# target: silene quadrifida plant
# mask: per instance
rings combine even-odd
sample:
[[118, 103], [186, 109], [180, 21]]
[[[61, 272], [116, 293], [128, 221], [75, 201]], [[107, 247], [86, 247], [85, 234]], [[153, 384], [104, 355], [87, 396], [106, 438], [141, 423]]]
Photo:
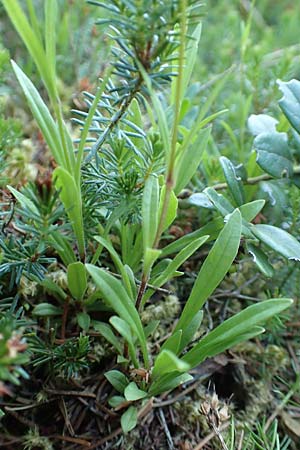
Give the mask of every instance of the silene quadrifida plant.
[[[86, 107], [73, 112], [73, 126], [80, 125], [80, 137], [74, 140], [71, 126], [65, 122], [58, 93], [56, 67], [57, 26], [59, 19], [59, 6], [56, 0], [44, 0], [44, 36], [37, 33], [32, 21], [28, 19], [18, 0], [2, 0], [5, 9], [34, 62], [49, 99], [48, 107], [32, 82], [14, 60], [12, 66], [33, 115], [55, 162], [51, 178], [19, 190], [11, 186], [7, 186], [16, 203], [22, 237], [17, 239], [6, 230], [1, 235], [2, 260], [0, 274], [6, 276], [11, 275], [10, 288], [20, 284], [22, 277], [52, 298], [53, 302], [43, 300], [34, 305], [33, 313], [38, 320], [50, 320], [53, 343], [58, 336], [65, 346], [70, 329], [77, 329], [84, 351], [70, 344], [68, 348], [74, 348], [79, 361], [74, 370], [87, 369], [82, 359], [89, 351], [83, 336], [96, 331], [114, 347], [116, 356], [114, 368], [104, 374], [116, 392], [109, 399], [110, 407], [122, 410], [121, 423], [124, 433], [136, 427], [139, 405], [192, 380], [189, 372], [203, 361], [263, 332], [262, 324], [291, 305], [292, 299], [276, 298], [257, 302], [230, 318], [194, 342], [202, 321], [204, 304], [224, 278], [237, 257], [241, 246], [254, 257], [259, 268], [270, 276], [273, 269], [263, 251], [265, 245], [288, 259], [299, 259], [300, 245], [294, 237], [276, 227], [251, 223], [265, 205], [262, 199], [248, 201], [243, 188], [243, 180], [237, 174], [231, 161], [223, 156], [221, 162], [231, 200], [208, 186], [201, 194], [214, 212], [214, 218], [204, 226], [171, 242], [164, 239], [177, 216], [178, 197], [196, 174], [210, 138], [212, 120], [227, 111], [210, 112], [212, 100], [208, 98], [201, 107], [193, 104], [189, 89], [201, 34], [202, 4], [195, 0], [139, 1], [89, 1], [99, 12], [99, 26], [108, 27], [111, 46], [111, 63], [102, 75], [95, 93], [84, 92]], [[159, 347], [150, 345], [159, 323], [155, 319], [145, 323], [141, 318], [146, 307], [154, 301], [156, 293], [174, 278], [183, 274], [179, 268], [205, 244], [209, 250], [171, 334], [165, 337]], [[72, 377], [75, 373], [66, 369], [57, 359], [57, 365]], [[59, 260], [60, 270], [53, 270], [54, 262]], [[50, 359], [45, 349], [41, 362]], [[99, 312], [103, 311], [103, 320], [99, 320]], [[53, 357], [61, 358], [59, 351]]]

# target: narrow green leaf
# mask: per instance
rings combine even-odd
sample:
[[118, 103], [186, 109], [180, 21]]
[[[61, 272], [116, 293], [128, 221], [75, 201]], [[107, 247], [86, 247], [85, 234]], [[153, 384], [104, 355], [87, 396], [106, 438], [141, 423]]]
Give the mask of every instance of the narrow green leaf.
[[[163, 226], [162, 231], [165, 231], [172, 223], [175, 219], [177, 214], [178, 200], [174, 192], [172, 190], [171, 192], [168, 207]], [[164, 202], [166, 189], [166, 185], [163, 185], [163, 186], [161, 190], [159, 202], [159, 210], [158, 217], [161, 217]]]
[[39, 284], [45, 288], [49, 293], [50, 291], [53, 296], [53, 293], [55, 297], [57, 296], [61, 299], [66, 301], [67, 295], [60, 286], [59, 286], [53, 281], [49, 278], [45, 277]]
[[256, 264], [259, 269], [266, 277], [270, 277], [270, 278], [274, 276], [274, 269], [272, 265], [269, 262], [267, 255], [258, 247], [252, 244], [247, 243], [247, 249], [253, 258], [254, 263]]
[[55, 95], [55, 87], [51, 78], [51, 74], [49, 71], [47, 59], [42, 43], [31, 27], [22, 9], [18, 0], [1, 0], [13, 24], [27, 48], [37, 67], [50, 95], [54, 97]]
[[245, 202], [245, 197], [243, 188], [243, 184], [240, 178], [237, 174], [234, 165], [227, 157], [221, 156], [220, 161], [229, 190], [233, 199], [234, 199], [236, 206], [240, 206]]
[[45, 40], [46, 54], [48, 66], [49, 70], [51, 74], [53, 85], [55, 85], [56, 81], [56, 35], [57, 13], [57, 0], [45, 0]]
[[159, 287], [166, 283], [170, 279], [174, 276], [174, 274], [181, 265], [197, 250], [208, 240], [209, 236], [203, 236], [190, 243], [183, 249], [179, 252], [173, 260], [159, 276], [153, 279], [149, 283]]
[[202, 266], [192, 290], [176, 327], [175, 332], [179, 329], [185, 329], [190, 323], [192, 319], [202, 307], [206, 300], [213, 292], [225, 276], [234, 260], [237, 254], [240, 242], [241, 232], [241, 216], [239, 211], [235, 210], [230, 216], [228, 221], [219, 236]]
[[128, 294], [132, 300], [134, 300], [132, 288], [131, 284], [126, 268], [123, 264], [118, 254], [113, 247], [113, 245], [108, 240], [101, 236], [95, 236], [94, 239], [98, 242], [105, 248], [109, 251], [110, 254], [117, 269], [121, 275], [122, 277], [122, 281], [123, 281]]
[[203, 319], [203, 312], [201, 309], [192, 319], [188, 326], [184, 328], [182, 335], [182, 336], [179, 349], [178, 348], [178, 353], [185, 349], [185, 348], [193, 339], [196, 333], [199, 329]]
[[63, 204], [70, 220], [73, 229], [76, 237], [77, 238], [78, 248], [80, 255], [83, 256], [85, 252], [84, 231], [82, 213], [81, 195], [73, 178], [71, 174], [61, 167], [57, 167], [53, 173], [53, 178], [56, 189], [60, 192], [60, 197]]
[[164, 375], [153, 382], [150, 387], [148, 394], [150, 396], [156, 396], [161, 393], [166, 393], [164, 392], [170, 391], [182, 384], [193, 380], [193, 378], [190, 374], [186, 373], [181, 374], [178, 372], [173, 372]]
[[76, 262], [77, 260], [76, 256], [72, 247], [66, 236], [63, 235], [57, 231], [52, 231], [50, 237], [49, 235], [49, 240], [50, 240], [53, 246], [58, 253], [65, 266], [67, 266], [72, 263]]
[[119, 317], [115, 316], [114, 316], [109, 319], [109, 320], [112, 325], [126, 341], [128, 345], [129, 353], [135, 368], [138, 368], [138, 362], [136, 356], [136, 351], [134, 343], [134, 341], [129, 324]]
[[23, 194], [11, 186], [10, 185], [6, 185], [9, 190], [19, 202], [22, 206], [22, 207], [27, 209], [37, 218], [41, 217], [39, 211], [32, 201]]
[[113, 345], [118, 352], [118, 353], [122, 354], [122, 347], [119, 341], [113, 332], [111, 327], [110, 325], [103, 322], [96, 321], [92, 321], [92, 327], [102, 335], [109, 343]]
[[178, 330], [167, 339], [162, 346], [160, 351], [167, 350], [171, 352], [176, 355], [177, 355], [178, 351], [179, 351], [182, 335], [182, 330]]
[[161, 250], [157, 249], [150, 248], [146, 247], [144, 253], [143, 270], [145, 274], [149, 274], [154, 263], [159, 257], [161, 253]]
[[223, 228], [224, 224], [223, 218], [218, 218], [213, 220], [203, 227], [200, 228], [200, 229], [186, 235], [169, 244], [165, 247], [162, 250], [160, 257], [164, 258], [169, 255], [176, 253], [195, 240], [202, 236], [209, 235], [209, 240], [215, 239], [218, 235], [221, 229]]
[[130, 406], [123, 414], [121, 417], [121, 425], [122, 429], [125, 434], [134, 429], [137, 423], [138, 416], [137, 412], [137, 408], [133, 406]]
[[300, 244], [296, 238], [291, 235], [287, 232], [279, 228], [269, 225], [259, 224], [261, 225], [253, 225], [251, 229], [254, 235], [261, 241], [269, 247], [283, 256], [288, 259], [299, 261], [300, 259]]
[[116, 390], [122, 394], [123, 394], [125, 389], [129, 382], [125, 375], [121, 372], [116, 370], [107, 371], [104, 375], [110, 383]]
[[83, 263], [79, 262], [74, 262], [76, 263], [69, 264], [67, 268], [68, 287], [74, 299], [78, 300], [82, 300], [86, 290], [87, 286], [87, 282], [86, 269]]
[[188, 145], [180, 154], [176, 161], [175, 168], [175, 178], [176, 182], [175, 193], [178, 195], [181, 190], [185, 188], [193, 176], [196, 172], [201, 161], [202, 156], [207, 146], [208, 141], [211, 131], [211, 127], [206, 127], [208, 128], [201, 129], [198, 133], [195, 140]]
[[[279, 313], [290, 306], [293, 302], [291, 299], [283, 298], [281, 299], [272, 299], [260, 302], [250, 306], [239, 313], [228, 319], [208, 334], [188, 352], [184, 355], [182, 359], [187, 362], [193, 367], [199, 364], [206, 358], [214, 355], [230, 347], [240, 341], [240, 336], [243, 340], [252, 332], [253, 328], [264, 323], [273, 316]], [[256, 329], [255, 332], [260, 332], [262, 329]]]
[[44, 137], [53, 155], [56, 162], [60, 165], [64, 167], [66, 166], [58, 132], [57, 127], [48, 109], [34, 85], [14, 61], [11, 62], [15, 73], [22, 88], [32, 113], [39, 126]]
[[149, 360], [145, 336], [142, 324], [138, 313], [133, 303], [129, 297], [121, 282], [115, 278], [104, 270], [90, 264], [86, 264], [86, 268], [93, 279], [97, 287], [102, 294], [105, 300], [120, 317], [128, 323], [140, 342], [146, 368], [149, 368]]
[[135, 382], [132, 382], [128, 384], [124, 391], [124, 395], [127, 401], [136, 401], [141, 399], [147, 397], [147, 392], [143, 391], [144, 390], [139, 389]]
[[159, 198], [159, 185], [157, 177], [151, 175], [146, 181], [143, 195], [142, 208], [142, 219], [143, 235], [144, 249], [148, 248], [152, 248], [155, 238], [157, 230], [158, 224]]
[[224, 216], [226, 216], [234, 211], [234, 207], [222, 194], [218, 194], [213, 188], [209, 187], [205, 189], [204, 189], [203, 193], [205, 194], [214, 205], [219, 212]]

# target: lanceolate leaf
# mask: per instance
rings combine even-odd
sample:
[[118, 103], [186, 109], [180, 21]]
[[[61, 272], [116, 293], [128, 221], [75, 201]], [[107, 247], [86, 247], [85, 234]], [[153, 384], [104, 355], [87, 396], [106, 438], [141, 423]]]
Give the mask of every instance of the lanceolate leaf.
[[254, 262], [262, 273], [267, 277], [273, 277], [274, 275], [274, 271], [273, 267], [269, 262], [267, 255], [258, 247], [252, 244], [247, 244], [247, 248], [248, 252], [252, 255], [253, 259]]
[[93, 279], [97, 287], [102, 294], [105, 300], [122, 319], [129, 324], [132, 330], [133, 330], [139, 341], [142, 349], [144, 360], [146, 368], [149, 367], [148, 354], [145, 336], [142, 324], [138, 313], [133, 303], [129, 297], [125, 289], [120, 281], [115, 279], [116, 278], [104, 270], [90, 264], [86, 264], [86, 268]]
[[176, 182], [175, 193], [177, 194], [184, 188], [185, 188], [197, 170], [202, 158], [203, 152], [205, 151], [211, 131], [211, 127], [206, 128], [202, 129], [198, 132], [195, 142], [193, 142], [184, 150], [182, 152], [176, 161], [175, 170], [175, 176]]
[[109, 343], [113, 345], [120, 354], [122, 354], [122, 348], [121, 344], [113, 332], [111, 327], [109, 324], [102, 322], [96, 321], [92, 321], [92, 327], [102, 335]]
[[61, 148], [60, 139], [56, 124], [53, 119], [48, 109], [34, 85], [14, 61], [12, 61], [12, 66], [25, 95], [33, 115], [38, 124], [45, 139], [52, 152], [55, 159], [58, 164], [65, 167], [66, 165]]
[[18, 0], [1, 0], [11, 20], [22, 39], [35, 63], [37, 66], [50, 94], [54, 96], [55, 88], [53, 81], [54, 81], [49, 70], [47, 59], [42, 43], [31, 27], [22, 9]]
[[193, 288], [175, 330], [184, 329], [189, 325], [192, 319], [202, 307], [205, 302], [222, 280], [228, 271], [233, 261], [237, 254], [240, 242], [241, 232], [241, 216], [239, 211], [235, 210], [231, 215], [227, 223], [223, 229], [202, 266]]
[[[175, 220], [177, 212], [178, 200], [176, 196], [173, 191], [171, 191], [170, 196], [169, 202], [164, 222], [163, 227], [163, 231], [165, 231], [172, 223]], [[166, 189], [164, 184], [161, 190], [159, 204], [159, 212], [158, 217], [160, 217], [162, 213], [165, 196]]]
[[152, 248], [155, 238], [157, 230], [158, 224], [159, 198], [159, 186], [157, 177], [151, 175], [146, 182], [143, 195], [142, 210], [143, 237], [144, 245], [144, 249], [148, 248]]
[[190, 374], [186, 373], [175, 372], [171, 372], [164, 375], [156, 380], [152, 383], [150, 388], [148, 394], [152, 396], [155, 396], [163, 392], [169, 391], [174, 389], [180, 385], [189, 381], [193, 380], [193, 378]]
[[65, 208], [77, 239], [79, 253], [82, 257], [85, 252], [84, 233], [82, 213], [81, 196], [73, 177], [66, 170], [61, 167], [57, 167], [53, 173], [53, 177], [56, 189], [60, 191], [60, 197], [63, 204]]
[[292, 299], [283, 298], [281, 299], [271, 299], [252, 305], [224, 322], [207, 335], [187, 353], [181, 358], [194, 367], [202, 362], [205, 358], [213, 356], [219, 353], [243, 340], [248, 339], [254, 329], [255, 334], [263, 330], [253, 328], [264, 323], [273, 316], [288, 308], [292, 303]]
[[151, 284], [159, 287], [166, 283], [174, 274], [177, 269], [198, 249], [206, 242], [209, 237], [207, 235], [199, 238], [190, 243], [183, 249], [179, 252], [173, 260], [162, 273], [162, 274], [157, 277], [153, 280], [151, 280]]
[[129, 277], [125, 267], [122, 262], [118, 254], [114, 248], [113, 249], [112, 243], [103, 237], [101, 236], [95, 236], [95, 240], [101, 244], [105, 248], [108, 250], [113, 260], [115, 265], [119, 272], [122, 276], [123, 281], [129, 296], [133, 299], [133, 294], [131, 285]]
[[87, 286], [87, 282], [86, 269], [83, 263], [79, 262], [72, 263], [68, 265], [67, 270], [68, 287], [74, 299], [78, 300], [82, 300], [86, 290]]
[[237, 176], [235, 168], [233, 164], [229, 159], [225, 157], [220, 157], [220, 161], [224, 174], [229, 190], [235, 202], [236, 206], [240, 206], [244, 203], [245, 199], [244, 193], [243, 186], [241, 179]]
[[250, 228], [253, 234], [265, 244], [283, 256], [288, 259], [300, 261], [300, 244], [295, 237], [294, 237], [287, 232], [279, 228], [269, 225], [259, 224], [261, 225], [255, 225]]

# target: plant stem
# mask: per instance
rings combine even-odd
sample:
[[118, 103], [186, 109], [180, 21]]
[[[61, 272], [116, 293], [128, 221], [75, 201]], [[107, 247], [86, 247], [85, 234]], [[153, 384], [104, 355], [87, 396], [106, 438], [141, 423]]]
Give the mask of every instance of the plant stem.
[[[254, 185], [262, 181], [271, 180], [275, 178], [271, 175], [267, 174], [263, 174], [255, 177], [251, 177], [244, 181], [243, 182], [244, 185]], [[225, 183], [218, 183], [212, 187], [216, 190], [222, 190], [227, 188], [228, 187], [227, 183], [223, 182]], [[300, 174], [300, 166], [294, 166], [293, 170], [293, 174], [298, 175], [296, 174]]]

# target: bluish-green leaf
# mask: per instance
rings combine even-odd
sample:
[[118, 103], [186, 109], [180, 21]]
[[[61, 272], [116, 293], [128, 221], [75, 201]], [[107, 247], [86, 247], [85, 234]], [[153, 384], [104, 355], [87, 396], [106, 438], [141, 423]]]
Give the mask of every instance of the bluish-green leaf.
[[248, 126], [249, 130], [252, 135], [256, 136], [262, 133], [269, 132], [276, 132], [276, 127], [279, 121], [270, 116], [265, 114], [257, 114], [259, 115], [251, 114], [248, 120]]
[[284, 113], [295, 130], [300, 134], [300, 84], [299, 80], [293, 79], [288, 82], [284, 82], [280, 80], [277, 80], [279, 87], [283, 94], [283, 96], [278, 102], [280, 107]]
[[245, 199], [244, 191], [242, 182], [240, 178], [237, 174], [234, 165], [227, 157], [221, 156], [220, 161], [229, 190], [231, 195], [235, 202], [236, 206], [240, 206], [244, 203]]
[[293, 173], [293, 163], [290, 149], [287, 141], [287, 137], [286, 133], [270, 132], [268, 133], [262, 133], [256, 137], [253, 144], [257, 154], [257, 162], [261, 168], [274, 177], [280, 178], [286, 175], [290, 177]]
[[298, 240], [287, 232], [279, 228], [269, 225], [260, 224], [258, 225], [253, 225], [251, 229], [254, 235], [265, 244], [283, 256], [288, 259], [300, 261], [300, 244]]

